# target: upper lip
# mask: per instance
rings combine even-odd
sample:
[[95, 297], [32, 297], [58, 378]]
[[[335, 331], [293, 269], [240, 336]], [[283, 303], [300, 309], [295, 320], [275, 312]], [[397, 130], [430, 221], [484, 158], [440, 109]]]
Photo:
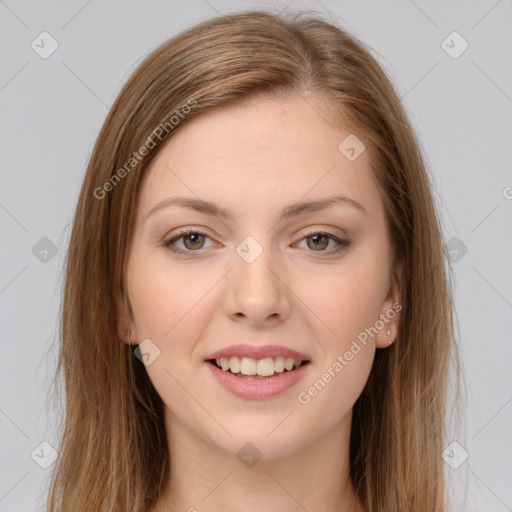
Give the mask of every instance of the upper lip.
[[209, 355], [206, 359], [214, 359], [227, 358], [235, 356], [252, 358], [257, 360], [269, 357], [274, 358], [280, 356], [304, 360], [302, 361], [310, 360], [309, 356], [289, 348], [277, 345], [272, 345], [256, 346], [245, 344], [237, 344], [219, 350]]

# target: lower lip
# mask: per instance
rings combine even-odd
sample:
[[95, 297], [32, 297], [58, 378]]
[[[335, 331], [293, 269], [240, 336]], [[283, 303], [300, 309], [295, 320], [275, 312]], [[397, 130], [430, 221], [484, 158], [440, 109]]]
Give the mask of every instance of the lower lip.
[[218, 368], [210, 362], [205, 362], [216, 379], [229, 391], [236, 396], [247, 399], [265, 399], [275, 397], [290, 388], [302, 378], [310, 363], [307, 363], [291, 371], [287, 371], [266, 379], [249, 379], [238, 377], [229, 372]]

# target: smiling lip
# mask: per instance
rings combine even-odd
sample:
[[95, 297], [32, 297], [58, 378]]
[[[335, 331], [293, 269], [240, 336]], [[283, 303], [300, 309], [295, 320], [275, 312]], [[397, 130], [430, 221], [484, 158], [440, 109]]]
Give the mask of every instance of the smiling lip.
[[215, 377], [223, 387], [235, 395], [242, 398], [258, 400], [272, 398], [282, 393], [286, 390], [290, 388], [300, 380], [310, 365], [310, 363], [305, 364], [293, 370], [284, 372], [271, 377], [260, 379], [249, 379], [238, 377], [230, 372], [218, 368], [213, 364], [207, 361], [206, 364]]
[[[211, 354], [206, 358], [205, 362], [213, 375], [223, 387], [238, 397], [257, 400], [268, 399], [279, 395], [297, 383], [308, 369], [312, 359], [307, 355], [288, 348], [276, 345], [255, 346], [244, 344], [239, 344], [227, 347]], [[285, 371], [266, 378], [252, 378], [238, 377], [229, 371], [225, 371], [214, 365], [212, 360], [234, 357], [246, 357], [258, 360], [270, 357], [275, 358], [281, 356], [287, 358], [299, 359], [305, 362], [302, 366], [289, 371]]]
[[236, 344], [217, 351], [209, 355], [205, 360], [213, 359], [228, 358], [233, 356], [240, 357], [249, 357], [257, 360], [269, 357], [275, 358], [280, 356], [303, 360], [304, 361], [310, 361], [311, 358], [307, 355], [288, 348], [276, 345], [255, 346], [244, 344]]

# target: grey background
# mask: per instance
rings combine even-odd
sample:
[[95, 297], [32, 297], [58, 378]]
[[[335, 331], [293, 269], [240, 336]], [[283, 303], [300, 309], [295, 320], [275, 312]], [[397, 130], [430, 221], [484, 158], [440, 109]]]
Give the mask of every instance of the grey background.
[[[219, 0], [161, 1], [84, 1], [50, 2], [0, 0], [0, 48], [1, 168], [0, 207], [1, 238], [0, 295], [2, 358], [0, 409], [1, 454], [0, 481], [0, 512], [43, 510], [51, 467], [44, 469], [38, 465], [48, 461], [50, 450], [42, 442], [58, 447], [54, 415], [46, 398], [56, 359], [55, 339], [63, 264], [73, 209], [91, 148], [117, 92], [139, 62], [158, 44], [199, 20], [248, 8], [284, 9], [286, 2], [240, 2]], [[288, 2], [288, 9], [308, 8], [331, 13], [333, 20], [367, 43], [398, 89], [416, 129], [427, 160], [443, 219], [444, 239], [450, 251], [464, 244], [467, 252], [454, 253], [455, 294], [468, 403], [461, 434], [454, 435], [451, 456], [461, 462], [465, 449], [470, 456], [455, 469], [445, 466], [452, 483], [453, 510], [496, 512], [512, 510], [512, 384], [511, 370], [512, 284], [510, 265], [512, 258], [512, 4], [510, 0], [431, 2], [417, 0]], [[43, 30], [49, 32], [60, 46], [45, 60], [30, 46]], [[470, 44], [458, 58], [449, 57], [441, 43], [455, 30]], [[55, 245], [56, 254], [41, 252]], [[453, 51], [461, 48], [460, 41], [453, 42]]]

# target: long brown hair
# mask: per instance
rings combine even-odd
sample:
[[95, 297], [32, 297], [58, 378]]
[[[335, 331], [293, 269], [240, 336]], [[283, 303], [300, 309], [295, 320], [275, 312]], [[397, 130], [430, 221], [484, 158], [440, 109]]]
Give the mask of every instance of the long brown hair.
[[387, 350], [377, 350], [368, 383], [354, 406], [350, 449], [351, 477], [367, 512], [446, 511], [444, 465], [441, 454], [446, 444], [445, 418], [450, 362], [455, 363], [456, 388], [459, 393], [459, 356], [454, 334], [449, 261], [444, 258], [440, 221], [419, 143], [392, 84], [366, 46], [340, 28], [307, 11], [279, 17], [264, 11], [248, 11], [203, 21], [161, 45], [141, 63], [123, 87], [109, 113], [92, 153], [78, 199], [67, 256], [61, 315], [58, 363], [55, 379], [64, 378], [65, 408], [60, 427], [61, 442], [47, 503], [48, 512], [73, 512], [85, 510], [124, 512], [146, 512], [153, 507], [169, 476], [169, 457], [163, 418], [163, 405], [133, 347], [120, 341], [124, 331], [122, 317], [130, 309], [125, 292], [125, 267], [133, 229], [141, 180], [153, 157], [170, 136], [201, 113], [261, 94], [316, 94], [331, 106], [321, 114], [336, 126], [349, 126], [372, 152], [371, 166], [384, 201], [394, 258], [404, 263], [401, 294], [402, 314], [396, 343]]

